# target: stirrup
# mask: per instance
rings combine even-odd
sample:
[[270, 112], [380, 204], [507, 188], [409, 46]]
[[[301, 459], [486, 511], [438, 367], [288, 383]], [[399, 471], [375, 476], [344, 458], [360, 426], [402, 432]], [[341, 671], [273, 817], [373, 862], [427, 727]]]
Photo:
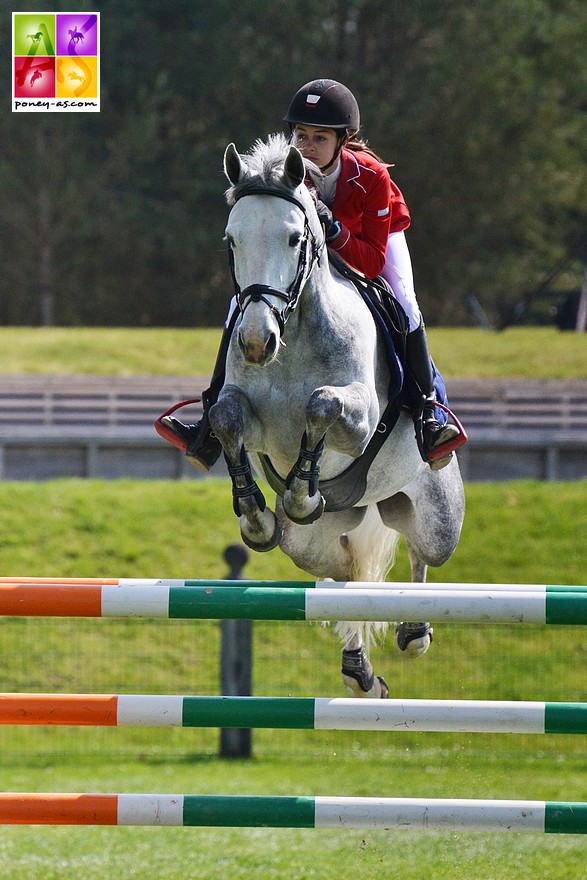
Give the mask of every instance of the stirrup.
[[453, 438], [429, 450], [425, 448], [423, 437], [423, 414], [425, 406], [428, 400], [424, 397], [418, 409], [415, 421], [416, 433], [416, 437], [420, 454], [423, 460], [431, 465], [445, 458], [450, 459], [451, 453], [465, 444], [468, 440], [468, 436], [463, 426], [457, 417], [449, 408], [449, 407], [438, 401], [433, 401], [435, 407], [438, 407], [448, 414], [458, 432]]
[[186, 454], [188, 449], [188, 441], [167, 425], [163, 420], [170, 416], [179, 409], [185, 406], [201, 402], [201, 398], [182, 400], [171, 407], [159, 416], [154, 422], [154, 426], [158, 434], [164, 439]]
[[198, 401], [183, 401], [173, 407], [165, 413], [156, 421], [155, 426], [158, 433], [183, 452], [189, 463], [204, 473], [208, 473], [218, 460], [222, 452], [222, 445], [210, 427], [206, 408], [201, 419], [196, 425], [184, 425], [169, 414], [183, 406]]

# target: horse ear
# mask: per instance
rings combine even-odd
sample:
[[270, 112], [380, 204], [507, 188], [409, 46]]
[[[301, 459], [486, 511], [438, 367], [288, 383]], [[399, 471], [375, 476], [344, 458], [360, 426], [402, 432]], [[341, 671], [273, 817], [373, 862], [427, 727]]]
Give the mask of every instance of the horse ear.
[[295, 146], [290, 146], [288, 153], [285, 160], [284, 169], [284, 175], [288, 183], [294, 188], [300, 185], [305, 180], [306, 170], [304, 160], [300, 151]]
[[247, 166], [242, 160], [236, 148], [234, 143], [230, 143], [225, 150], [224, 159], [224, 172], [230, 182], [235, 185], [241, 181], [245, 177], [248, 172]]

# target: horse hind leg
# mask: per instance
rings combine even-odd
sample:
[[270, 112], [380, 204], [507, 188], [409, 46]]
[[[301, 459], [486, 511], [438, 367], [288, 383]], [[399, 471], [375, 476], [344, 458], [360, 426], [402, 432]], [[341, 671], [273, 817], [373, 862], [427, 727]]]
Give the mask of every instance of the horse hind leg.
[[395, 635], [397, 647], [405, 659], [417, 659], [428, 651], [433, 639], [433, 628], [429, 622], [406, 622], [402, 621], [397, 624]]
[[[414, 501], [406, 492], [399, 492], [377, 505], [383, 520], [391, 528], [397, 528], [405, 537], [411, 568], [411, 579], [414, 584], [425, 584], [428, 565], [440, 566], [450, 557], [458, 540], [464, 507], [462, 486], [455, 461], [455, 467], [451, 466], [442, 472], [426, 472], [424, 487], [417, 488]], [[396, 628], [396, 644], [403, 657], [407, 659], [417, 659], [429, 649], [433, 636], [432, 626], [426, 621], [401, 621]]]
[[[405, 659], [416, 659], [426, 653], [430, 646], [433, 639], [433, 629], [429, 622], [408, 622], [402, 621], [397, 624], [395, 635], [397, 647]], [[427, 565], [420, 559], [412, 545], [407, 540], [406, 544], [411, 567], [412, 583], [426, 583]]]
[[[375, 582], [383, 581], [392, 565], [399, 540], [399, 535], [396, 531], [385, 526], [375, 506], [369, 506], [363, 519], [357, 528], [342, 536], [341, 540], [345, 541], [352, 562], [350, 571], [351, 581]], [[342, 678], [351, 695], [356, 697], [389, 698], [389, 688], [384, 678], [375, 675], [369, 656], [371, 641], [384, 636], [388, 626], [387, 622], [339, 622], [336, 628], [344, 643], [342, 655]]]
[[361, 624], [356, 624], [356, 631], [348, 640], [342, 652], [342, 678], [351, 696], [362, 698], [386, 699], [389, 695], [389, 688], [384, 678], [375, 675], [361, 636]]
[[[351, 588], [354, 581], [374, 581], [383, 580], [392, 563], [399, 536], [395, 531], [385, 528], [375, 507], [357, 508], [342, 512], [329, 512], [311, 526], [301, 526], [291, 521], [284, 510], [282, 501], [278, 498], [276, 502], [276, 512], [283, 528], [281, 548], [299, 567], [319, 578], [344, 582]], [[387, 698], [389, 690], [383, 678], [374, 674], [369, 658], [370, 639], [384, 633], [388, 623], [342, 621], [335, 624], [335, 630], [342, 643], [342, 678], [352, 697]]]

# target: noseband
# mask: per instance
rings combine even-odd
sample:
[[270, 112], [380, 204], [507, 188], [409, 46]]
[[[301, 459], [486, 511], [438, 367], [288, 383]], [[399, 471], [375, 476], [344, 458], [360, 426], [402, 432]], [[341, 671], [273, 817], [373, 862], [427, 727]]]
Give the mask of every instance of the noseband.
[[[257, 186], [246, 187], [236, 198], [235, 202], [248, 195], [270, 195], [292, 203], [302, 211], [304, 218], [304, 231], [301, 239], [297, 269], [293, 280], [285, 291], [265, 284], [253, 284], [241, 291], [236, 278], [233, 251], [229, 249], [230, 269], [241, 316], [252, 301], [265, 303], [275, 318], [282, 334], [288, 317], [296, 308], [304, 282], [310, 274], [324, 247], [324, 240], [319, 244], [311, 230], [306, 210], [302, 202], [289, 192], [276, 188]], [[269, 295], [285, 301], [285, 305], [281, 311], [267, 299]]]

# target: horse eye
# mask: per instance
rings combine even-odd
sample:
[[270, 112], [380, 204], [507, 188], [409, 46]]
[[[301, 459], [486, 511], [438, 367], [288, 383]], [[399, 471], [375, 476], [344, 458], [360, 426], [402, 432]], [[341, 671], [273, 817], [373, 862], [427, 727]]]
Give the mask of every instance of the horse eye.
[[296, 247], [299, 243], [301, 239], [301, 235], [299, 232], [295, 232], [290, 235], [289, 239], [289, 243], [290, 247]]

